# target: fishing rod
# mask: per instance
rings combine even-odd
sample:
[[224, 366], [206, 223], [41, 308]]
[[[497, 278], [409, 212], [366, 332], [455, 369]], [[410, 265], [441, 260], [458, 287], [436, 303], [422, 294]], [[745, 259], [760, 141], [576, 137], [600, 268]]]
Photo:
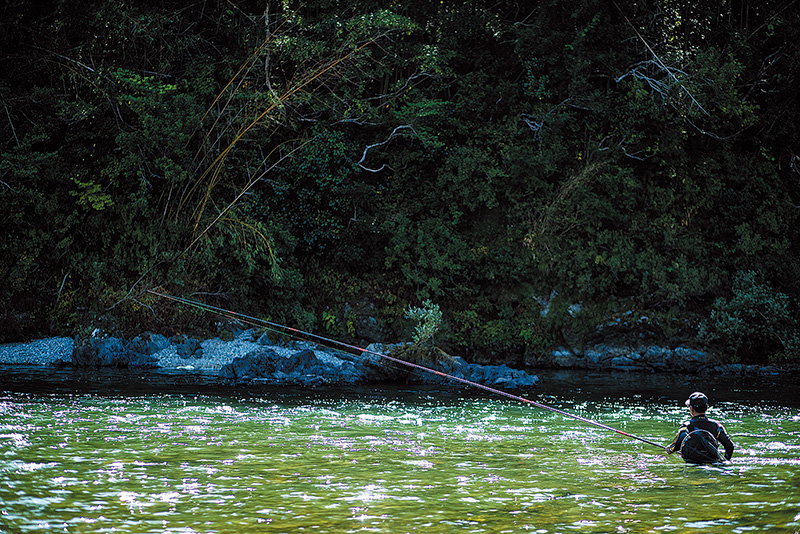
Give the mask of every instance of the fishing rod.
[[643, 442], [666, 451], [666, 446], [584, 417], [569, 413], [559, 409], [501, 390], [411, 362], [396, 358], [380, 352], [374, 351], [294, 328], [210, 305], [205, 303], [159, 292], [148, 288], [146, 292], [153, 295], [228, 317], [235, 318], [247, 324], [266, 328], [279, 333], [296, 337], [303, 336], [343, 348], [362, 353], [372, 354], [392, 362], [433, 374], [524, 403], [545, 410], [550, 411], [569, 418]]

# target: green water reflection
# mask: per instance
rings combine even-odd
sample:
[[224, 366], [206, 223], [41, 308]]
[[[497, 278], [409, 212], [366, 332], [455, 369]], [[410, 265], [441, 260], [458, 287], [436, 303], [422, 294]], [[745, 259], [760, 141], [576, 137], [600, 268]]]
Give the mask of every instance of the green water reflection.
[[[220, 532], [540, 532], [800, 532], [800, 404], [790, 386], [756, 387], [744, 382], [708, 386], [715, 416], [723, 419], [737, 446], [734, 462], [723, 467], [691, 467], [651, 446], [547, 412], [467, 390], [380, 388], [342, 391], [220, 390], [162, 386], [151, 377], [152, 388], [116, 383], [113, 393], [94, 386], [74, 394], [54, 385], [50, 391], [15, 384], [0, 395], [0, 532]], [[536, 400], [665, 444], [685, 414], [680, 402], [697, 384], [591, 375], [553, 375], [532, 395]]]

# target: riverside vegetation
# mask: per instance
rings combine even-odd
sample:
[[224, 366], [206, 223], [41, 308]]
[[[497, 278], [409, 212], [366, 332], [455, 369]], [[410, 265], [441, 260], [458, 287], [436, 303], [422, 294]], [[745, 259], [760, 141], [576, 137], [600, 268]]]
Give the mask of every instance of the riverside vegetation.
[[608, 336], [640, 342], [695, 346], [747, 364], [798, 357], [800, 166], [797, 148], [800, 82], [800, 16], [795, 5], [784, 1], [526, 2], [389, 3], [366, 0], [298, 2], [89, 2], [5, 3], [0, 20], [0, 342], [104, 330], [130, 335], [149, 329], [178, 334], [198, 327], [213, 330], [213, 320], [143, 292], [154, 286], [334, 337], [374, 341], [409, 339], [415, 324], [403, 312], [423, 302], [442, 313], [435, 342], [449, 352], [486, 360], [514, 359], [529, 363], [560, 346], [580, 347]]

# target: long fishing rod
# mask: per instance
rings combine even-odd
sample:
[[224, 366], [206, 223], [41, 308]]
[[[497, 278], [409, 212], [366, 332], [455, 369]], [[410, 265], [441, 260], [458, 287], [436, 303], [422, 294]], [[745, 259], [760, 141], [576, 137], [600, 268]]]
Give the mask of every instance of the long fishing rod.
[[272, 330], [286, 335], [303, 336], [354, 351], [376, 355], [389, 361], [430, 373], [502, 396], [574, 419], [645, 443], [666, 451], [666, 446], [657, 443], [581, 416], [575, 415], [517, 395], [443, 372], [381, 353], [287, 326], [210, 305], [200, 302], [159, 292], [148, 288], [147, 293], [228, 317], [236, 318], [254, 326], [267, 327]]

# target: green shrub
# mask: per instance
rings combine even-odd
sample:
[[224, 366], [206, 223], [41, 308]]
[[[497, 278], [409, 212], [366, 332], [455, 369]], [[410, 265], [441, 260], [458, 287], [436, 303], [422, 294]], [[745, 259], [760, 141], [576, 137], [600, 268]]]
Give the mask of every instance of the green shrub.
[[790, 299], [786, 294], [775, 291], [768, 283], [759, 281], [755, 271], [738, 272], [733, 281], [732, 295], [729, 299], [719, 298], [714, 302], [709, 319], [701, 324], [699, 332], [700, 339], [710, 343], [719, 344], [720, 348], [729, 352], [734, 360], [756, 361], [771, 360], [783, 357], [795, 358], [800, 356], [800, 347], [797, 322], [790, 312]]
[[409, 307], [405, 315], [406, 318], [418, 321], [414, 331], [413, 340], [415, 344], [420, 345], [430, 340], [432, 345], [434, 336], [441, 324], [442, 316], [439, 306], [428, 299], [423, 302], [423, 307]]

